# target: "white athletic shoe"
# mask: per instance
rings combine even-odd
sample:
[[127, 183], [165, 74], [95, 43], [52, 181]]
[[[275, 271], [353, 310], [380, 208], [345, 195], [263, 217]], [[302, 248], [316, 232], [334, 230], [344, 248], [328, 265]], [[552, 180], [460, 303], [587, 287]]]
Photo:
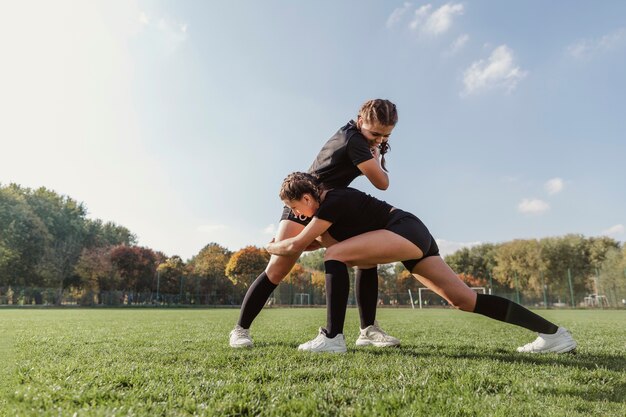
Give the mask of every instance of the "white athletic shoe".
[[345, 340], [343, 334], [339, 334], [333, 338], [328, 338], [321, 327], [318, 336], [312, 340], [298, 346], [298, 350], [302, 351], [317, 352], [326, 352], [345, 353], [347, 350]]
[[523, 346], [517, 348], [517, 352], [530, 353], [547, 353], [551, 352], [558, 353], [564, 353], [574, 351], [577, 346], [577, 342], [573, 338], [571, 334], [564, 327], [559, 327], [555, 334], [547, 334], [539, 333], [539, 334], [536, 340]]
[[367, 346], [372, 345], [378, 347], [387, 347], [396, 346], [400, 345], [400, 340], [394, 337], [389, 335], [383, 330], [379, 326], [377, 321], [375, 321], [374, 324], [369, 326], [364, 329], [361, 329], [359, 337], [356, 341], [356, 346]]
[[249, 329], [245, 329], [239, 325], [236, 325], [234, 329], [230, 333], [230, 339], [229, 343], [231, 347], [235, 348], [248, 347], [252, 347], [253, 343], [252, 339], [250, 335]]

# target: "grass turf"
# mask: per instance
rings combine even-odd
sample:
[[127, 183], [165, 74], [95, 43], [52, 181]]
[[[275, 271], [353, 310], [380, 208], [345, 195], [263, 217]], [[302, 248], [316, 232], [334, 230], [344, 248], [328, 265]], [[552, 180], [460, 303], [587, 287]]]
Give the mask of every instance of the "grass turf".
[[246, 416], [250, 415], [443, 416], [626, 416], [626, 311], [539, 311], [542, 315], [570, 329], [579, 343], [577, 355], [526, 355], [515, 353], [515, 348], [534, 339], [534, 333], [479, 316], [450, 310], [379, 309], [378, 318], [384, 329], [403, 340], [400, 348], [353, 347], [358, 333], [358, 312], [349, 308], [345, 331], [349, 349], [347, 354], [313, 354], [295, 351], [298, 344], [314, 337], [325, 320], [325, 309], [273, 309], [264, 310], [252, 327], [255, 348], [234, 350], [228, 346], [228, 334], [237, 320], [238, 310], [157, 310], [135, 309], [0, 310], [0, 416], [176, 416], [193, 415]]

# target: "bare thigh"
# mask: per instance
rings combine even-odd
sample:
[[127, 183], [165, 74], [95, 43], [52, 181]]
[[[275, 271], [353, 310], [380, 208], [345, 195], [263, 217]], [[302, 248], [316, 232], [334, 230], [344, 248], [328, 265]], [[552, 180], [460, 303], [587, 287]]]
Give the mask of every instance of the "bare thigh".
[[413, 269], [412, 273], [419, 281], [445, 299], [454, 306], [464, 311], [473, 311], [475, 306], [477, 294], [468, 287], [446, 263], [440, 256], [430, 256], [420, 261]]
[[[323, 247], [328, 248], [335, 244], [340, 243], [332, 237], [328, 232], [326, 232], [320, 236], [320, 241]], [[360, 264], [358, 265], [354, 265], [359, 269], [368, 269], [372, 268], [377, 267], [377, 264]]]
[[423, 253], [415, 244], [401, 236], [393, 232], [383, 229], [361, 234], [338, 243], [328, 248], [325, 255], [325, 260], [337, 260], [345, 263], [351, 266], [358, 265], [375, 265], [394, 262], [399, 260], [418, 259], [423, 258]]
[[[270, 281], [275, 284], [279, 284], [292, 269], [299, 257], [299, 255], [291, 256], [278, 256], [272, 255], [265, 271]], [[303, 230], [305, 226], [289, 220], [281, 220], [275, 237], [275, 241], [279, 241], [296, 236]]]

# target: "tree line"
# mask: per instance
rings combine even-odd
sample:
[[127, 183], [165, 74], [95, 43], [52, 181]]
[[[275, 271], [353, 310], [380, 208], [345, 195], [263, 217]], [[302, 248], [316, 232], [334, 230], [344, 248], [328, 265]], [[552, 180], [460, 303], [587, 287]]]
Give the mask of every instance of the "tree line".
[[[239, 304], [248, 287], [268, 263], [269, 255], [263, 248], [249, 246], [233, 252], [217, 243], [209, 243], [187, 262], [175, 255], [169, 257], [161, 252], [137, 245], [137, 237], [126, 228], [111, 222], [88, 219], [84, 204], [45, 188], [31, 189], [11, 184], [0, 188], [0, 303], [18, 303], [21, 296], [25, 303], [59, 303], [70, 294], [77, 304], [85, 305], [134, 303]], [[517, 240], [496, 244], [484, 244], [460, 250], [446, 257], [446, 261], [469, 286], [488, 288], [528, 302], [579, 304], [589, 294], [606, 294], [611, 305], [621, 305], [622, 298], [626, 297], [626, 247], [609, 237], [587, 237], [573, 234], [559, 237]], [[290, 304], [296, 302], [323, 303], [325, 280], [322, 250], [304, 254], [274, 294], [275, 302]], [[420, 285], [404, 268], [401, 263], [379, 266], [379, 297], [382, 304], [406, 303], [409, 290], [416, 294]]]

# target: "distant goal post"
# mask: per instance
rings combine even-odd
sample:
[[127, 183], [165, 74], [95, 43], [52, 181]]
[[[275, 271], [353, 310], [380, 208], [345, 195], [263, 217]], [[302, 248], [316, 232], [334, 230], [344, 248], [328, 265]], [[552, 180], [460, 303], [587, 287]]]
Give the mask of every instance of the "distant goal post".
[[[432, 290], [428, 288], [423, 287], [419, 287], [421, 288], [418, 288], [418, 296], [419, 308], [422, 309], [424, 304], [428, 305], [429, 304], [425, 301], [423, 297], [423, 293], [428, 292], [430, 292], [442, 300], [444, 300]], [[487, 290], [487, 288], [485, 287], [470, 287], [472, 290], [478, 293], [487, 294], [491, 294], [491, 289]], [[411, 294], [409, 289], [409, 294], [412, 301], [412, 295]]]

